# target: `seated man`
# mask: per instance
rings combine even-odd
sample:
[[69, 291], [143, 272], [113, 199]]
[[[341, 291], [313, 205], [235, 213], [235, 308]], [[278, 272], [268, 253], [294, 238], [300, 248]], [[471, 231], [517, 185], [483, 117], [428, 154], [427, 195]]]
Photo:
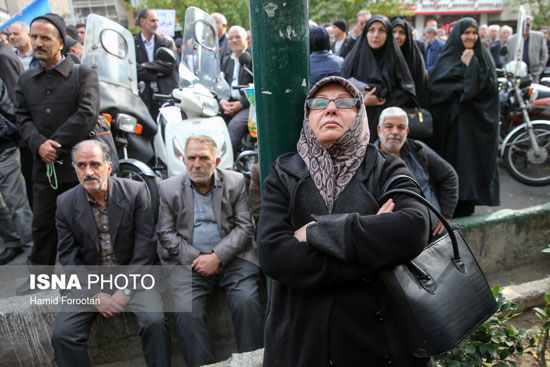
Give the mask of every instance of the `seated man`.
[[[108, 146], [98, 140], [86, 140], [76, 145], [72, 152], [72, 159], [80, 184], [59, 196], [57, 200], [56, 223], [59, 238], [58, 257], [61, 265], [137, 265], [141, 267], [155, 264], [158, 259], [156, 252], [156, 237], [147, 191], [143, 184], [134, 181], [109, 176], [112, 169], [111, 152]], [[162, 312], [143, 312], [146, 298], [148, 303], [156, 303], [154, 309], [160, 310], [162, 306], [160, 294], [149, 291], [124, 289], [116, 291], [112, 294], [100, 292], [94, 296], [99, 302], [93, 305], [97, 312], [61, 312], [57, 315], [52, 336], [52, 344], [58, 366], [88, 366], [87, 344], [91, 324], [99, 312], [104, 317], [113, 317], [125, 310], [131, 309], [135, 314], [139, 325], [145, 359], [148, 366], [170, 366], [170, 341], [166, 321]]]
[[[192, 267], [192, 312], [175, 312], [175, 327], [188, 366], [193, 367], [214, 363], [214, 353], [206, 322], [206, 297], [217, 285], [225, 292], [232, 312], [233, 323], [236, 334], [238, 352], [251, 351], [262, 347], [263, 312], [259, 299], [259, 270], [256, 250], [250, 245], [253, 228], [248, 207], [246, 184], [243, 174], [216, 168], [220, 161], [216, 144], [212, 139], [206, 136], [192, 136], [186, 141], [184, 161], [188, 172], [163, 181], [160, 186], [160, 203], [158, 225], [159, 238], [164, 249], [162, 259], [164, 263], [185, 265]], [[182, 310], [179, 295], [188, 293], [188, 289], [182, 286], [181, 278], [171, 273], [170, 282], [176, 310]]]
[[227, 82], [231, 88], [231, 96], [229, 100], [220, 100], [220, 108], [223, 118], [228, 124], [228, 128], [235, 157], [238, 155], [241, 145], [241, 140], [248, 132], [248, 124], [249, 108], [250, 104], [245, 94], [237, 87], [253, 83], [253, 77], [251, 74], [252, 64], [246, 65], [240, 65], [239, 58], [242, 53], [248, 53], [246, 37], [246, 30], [240, 26], [232, 26], [228, 32], [229, 46], [232, 52], [229, 57], [225, 57], [221, 65], [221, 69]]
[[[420, 185], [427, 200], [433, 205], [440, 210], [444, 217], [448, 219], [452, 218], [458, 198], [458, 176], [452, 166], [424, 143], [413, 139], [406, 139], [409, 132], [407, 113], [398, 107], [389, 107], [382, 111], [377, 129], [379, 140], [374, 143], [383, 150], [401, 157]], [[444, 230], [443, 225], [434, 214], [430, 212], [433, 231], [433, 236], [441, 234]]]

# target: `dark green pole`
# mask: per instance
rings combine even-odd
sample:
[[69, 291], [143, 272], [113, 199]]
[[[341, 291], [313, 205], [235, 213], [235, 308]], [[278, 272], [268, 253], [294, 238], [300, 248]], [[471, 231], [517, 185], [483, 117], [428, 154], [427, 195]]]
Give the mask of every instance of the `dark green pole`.
[[270, 164], [280, 155], [286, 152], [295, 151], [303, 119], [303, 104], [309, 88], [309, 36], [307, 0], [287, 0], [283, 1], [265, 0], [249, 0], [250, 18], [252, 38], [255, 93], [257, 112], [261, 182], [268, 176]]

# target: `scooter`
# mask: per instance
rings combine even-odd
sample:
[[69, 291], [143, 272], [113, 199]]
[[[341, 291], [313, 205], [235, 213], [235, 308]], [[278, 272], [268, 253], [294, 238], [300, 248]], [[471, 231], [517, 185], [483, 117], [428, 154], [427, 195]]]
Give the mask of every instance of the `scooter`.
[[[506, 112], [503, 117], [504, 125], [502, 130], [506, 133], [500, 147], [500, 156], [503, 160], [506, 170], [514, 179], [525, 184], [535, 186], [550, 185], [550, 121], [541, 119], [533, 121], [529, 113], [530, 107], [537, 100], [538, 92], [533, 93], [534, 88], [527, 88], [531, 84], [527, 72], [527, 66], [521, 61], [523, 53], [523, 37], [518, 37], [518, 44], [514, 54], [514, 61], [505, 66], [503, 71], [506, 79], [505, 83], [501, 85], [501, 90], [508, 94], [511, 99], [511, 109], [521, 115], [522, 123], [514, 128]], [[523, 35], [526, 31], [526, 14], [524, 8], [520, 5], [518, 23], [518, 33]], [[546, 108], [542, 108], [540, 113], [547, 114]], [[529, 90], [534, 100], [530, 100]]]
[[192, 135], [205, 135], [210, 137], [216, 142], [221, 160], [219, 167], [226, 169], [233, 169], [233, 152], [230, 138], [225, 121], [219, 115], [219, 109], [216, 97], [220, 99], [229, 99], [230, 89], [220, 70], [217, 46], [217, 28], [210, 15], [195, 7], [189, 7], [186, 11], [184, 31], [184, 44], [190, 47], [189, 53], [183, 57], [179, 66], [180, 86], [172, 91], [170, 95], [154, 95], [154, 98], [164, 102], [160, 109], [157, 121], [159, 128], [159, 133], [155, 135], [154, 142], [155, 151], [157, 155], [157, 166], [166, 168], [168, 177], [184, 172], [185, 168], [183, 162], [185, 141]]

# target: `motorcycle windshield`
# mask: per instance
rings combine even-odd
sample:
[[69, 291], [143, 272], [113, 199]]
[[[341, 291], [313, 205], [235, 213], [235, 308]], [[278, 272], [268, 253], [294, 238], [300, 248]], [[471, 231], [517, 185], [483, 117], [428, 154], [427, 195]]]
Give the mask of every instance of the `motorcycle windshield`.
[[[184, 32], [184, 49], [181, 62], [183, 67], [188, 69], [197, 77], [199, 82], [220, 99], [230, 99], [230, 88], [220, 72], [220, 66], [218, 46], [218, 40], [216, 24], [209, 14], [198, 8], [194, 7], [190, 7], [186, 10]], [[190, 84], [194, 81], [188, 80], [187, 82]]]
[[135, 64], [135, 48], [133, 36], [128, 30], [113, 21], [95, 14], [91, 14], [87, 17], [86, 28], [86, 34], [81, 63], [96, 70], [100, 81], [102, 81], [122, 86], [131, 90], [133, 94], [138, 94], [136, 65]]

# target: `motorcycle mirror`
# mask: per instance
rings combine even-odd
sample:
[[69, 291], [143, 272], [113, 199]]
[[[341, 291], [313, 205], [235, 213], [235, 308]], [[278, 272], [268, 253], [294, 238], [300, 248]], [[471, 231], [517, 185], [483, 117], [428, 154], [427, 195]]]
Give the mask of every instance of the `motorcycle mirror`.
[[174, 52], [168, 48], [166, 47], [161, 47], [156, 51], [155, 56], [155, 58], [159, 60], [174, 63], [178, 62]]
[[239, 62], [241, 65], [245, 65], [247, 66], [251, 65], [252, 61], [252, 58], [249, 52], [242, 52], [240, 56], [239, 57]]
[[145, 90], [145, 88], [146, 86], [144, 81], [140, 81], [138, 84], [138, 90], [139, 94], [142, 94]]

